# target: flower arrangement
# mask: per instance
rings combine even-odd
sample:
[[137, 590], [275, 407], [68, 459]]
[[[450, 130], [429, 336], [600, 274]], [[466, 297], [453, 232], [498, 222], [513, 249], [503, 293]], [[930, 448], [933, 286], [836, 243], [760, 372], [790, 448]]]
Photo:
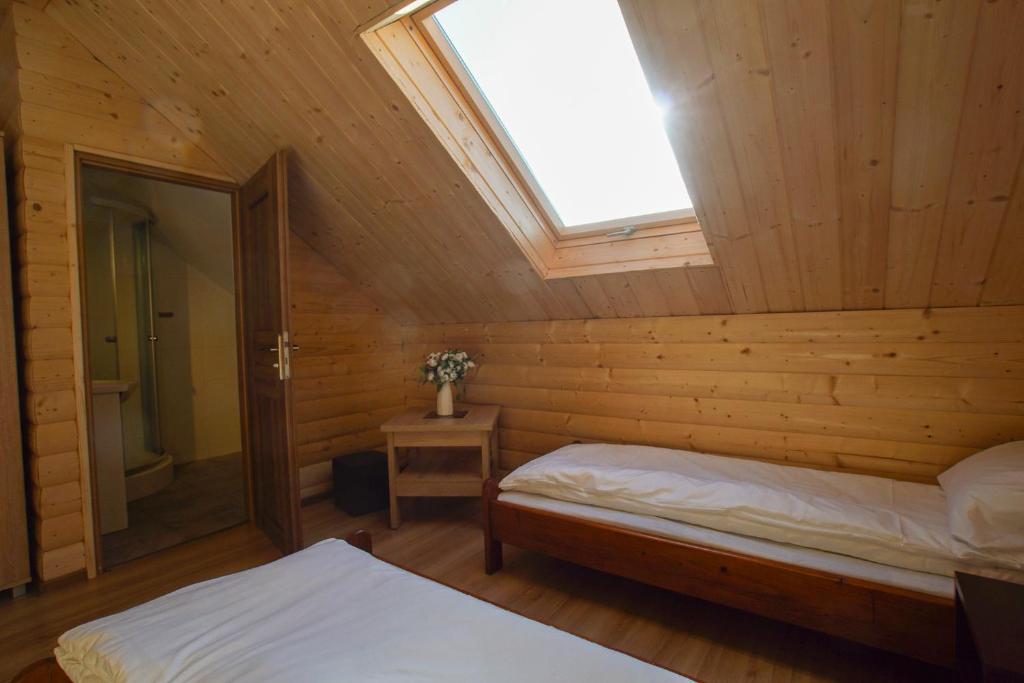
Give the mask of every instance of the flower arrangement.
[[465, 378], [469, 371], [477, 366], [465, 351], [449, 349], [442, 352], [435, 352], [428, 355], [420, 369], [421, 377], [421, 383], [433, 383], [437, 389], [437, 402], [436, 417], [458, 417], [462, 415], [454, 415], [452, 386]]
[[444, 351], [431, 353], [426, 357], [424, 364], [420, 367], [421, 383], [432, 383], [440, 390], [445, 384], [458, 382], [465, 378], [469, 371], [477, 365], [465, 351], [449, 349]]

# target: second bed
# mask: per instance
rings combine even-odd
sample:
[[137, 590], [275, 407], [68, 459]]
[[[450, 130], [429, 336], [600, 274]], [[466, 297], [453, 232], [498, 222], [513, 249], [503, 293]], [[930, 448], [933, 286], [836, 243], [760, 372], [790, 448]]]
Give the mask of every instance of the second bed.
[[498, 484], [492, 482], [485, 490], [485, 545], [488, 572], [501, 568], [501, 543], [506, 543], [939, 664], [952, 662], [954, 626], [954, 573], [961, 570], [1015, 581], [1022, 578], [1016, 555], [986, 551], [964, 560], [950, 526], [947, 496], [940, 486], [817, 470], [663, 448], [602, 444], [580, 444], [566, 447], [523, 465]]

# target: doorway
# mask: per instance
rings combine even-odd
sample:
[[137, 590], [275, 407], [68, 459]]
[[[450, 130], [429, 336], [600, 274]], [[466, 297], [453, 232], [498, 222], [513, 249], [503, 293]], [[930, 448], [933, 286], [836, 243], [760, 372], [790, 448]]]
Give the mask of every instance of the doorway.
[[215, 184], [197, 184], [84, 161], [79, 166], [79, 260], [81, 271], [84, 348], [97, 549], [103, 569], [242, 523], [250, 519], [240, 363], [237, 269], [235, 242], [235, 190]]

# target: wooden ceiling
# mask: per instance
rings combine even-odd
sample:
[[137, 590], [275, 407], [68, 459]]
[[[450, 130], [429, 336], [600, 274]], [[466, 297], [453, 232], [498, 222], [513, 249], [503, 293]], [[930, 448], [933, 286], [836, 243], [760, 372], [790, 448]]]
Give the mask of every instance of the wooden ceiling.
[[292, 150], [292, 226], [349, 278], [403, 322], [489, 321], [1024, 303], [1024, 173], [1024, 2], [1009, 0], [845, 0], [836, 3], [817, 0], [620, 0], [651, 85], [670, 108], [669, 131], [719, 266], [545, 281], [537, 276], [507, 233], [358, 37], [355, 28], [385, 10], [390, 0], [228, 0], [219, 3], [136, 0], [51, 0], [45, 10], [237, 179], [246, 178], [279, 146]]

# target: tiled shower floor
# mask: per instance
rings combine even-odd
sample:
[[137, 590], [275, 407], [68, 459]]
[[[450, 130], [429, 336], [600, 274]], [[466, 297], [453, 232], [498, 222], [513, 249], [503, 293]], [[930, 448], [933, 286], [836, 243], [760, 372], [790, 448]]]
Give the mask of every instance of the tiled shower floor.
[[175, 467], [174, 482], [159, 493], [128, 503], [128, 528], [102, 536], [103, 566], [107, 568], [245, 522], [247, 517], [245, 501], [242, 459], [240, 453], [196, 461]]

